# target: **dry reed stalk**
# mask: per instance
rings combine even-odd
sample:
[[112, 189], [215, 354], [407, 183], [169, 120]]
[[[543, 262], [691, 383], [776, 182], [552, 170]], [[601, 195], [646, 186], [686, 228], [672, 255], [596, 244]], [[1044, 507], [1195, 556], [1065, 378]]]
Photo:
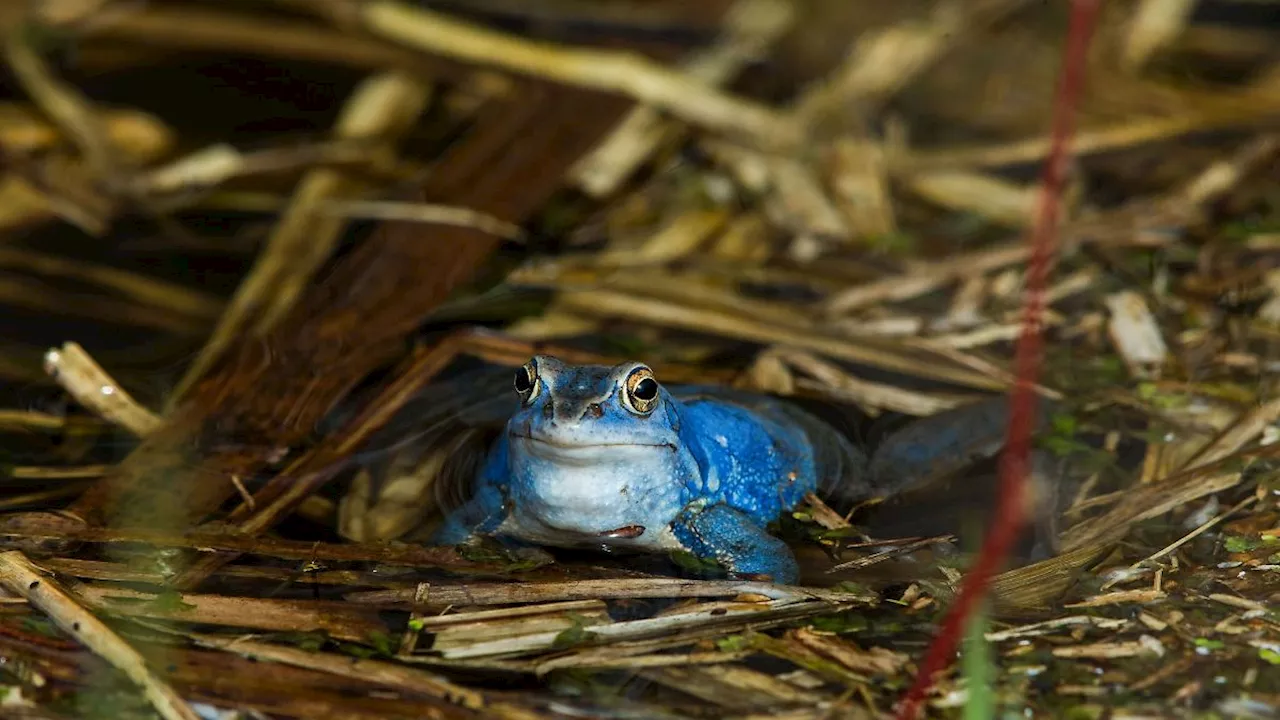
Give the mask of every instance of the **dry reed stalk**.
[[835, 603], [869, 603], [875, 600], [866, 594], [819, 588], [783, 586], [751, 581], [690, 580], [655, 577], [654, 578], [501, 583], [433, 584], [425, 592], [425, 600], [421, 599], [422, 592], [418, 587], [350, 593], [347, 597], [348, 601], [382, 607], [403, 607], [412, 602], [424, 603], [428, 608], [443, 608], [459, 605], [474, 606], [593, 600], [658, 598], [710, 598], [754, 595], [774, 600], [799, 602], [814, 599]]
[[375, 0], [360, 7], [361, 20], [368, 31], [403, 46], [483, 66], [498, 67], [510, 72], [532, 75], [593, 90], [628, 95], [640, 103], [655, 106], [692, 124], [719, 132], [743, 136], [754, 145], [765, 148], [796, 147], [803, 139], [796, 126], [773, 109], [721, 92], [708, 84], [637, 55], [611, 51], [564, 47], [550, 43], [536, 42], [493, 31], [438, 13], [393, 0]]
[[[869, 107], [883, 102], [908, 84], [939, 59], [979, 23], [990, 20], [1017, 6], [1017, 2], [988, 3], [987, 12], [970, 15], [963, 3], [948, 0], [937, 4], [927, 20], [906, 22], [886, 28], [869, 31], [859, 37], [840, 66], [827, 76], [803, 91], [790, 110], [797, 122], [810, 129], [830, 116], [846, 114], [851, 106], [866, 111]], [[999, 12], [989, 12], [998, 5], [1004, 6]]]
[[10, 68], [31, 98], [80, 149], [93, 175], [101, 182], [108, 184], [120, 181], [125, 167], [121, 154], [110, 140], [100, 114], [80, 91], [60, 80], [38, 54], [24, 28], [18, 27], [5, 38], [5, 54]]
[[104, 418], [128, 430], [139, 437], [145, 437], [162, 424], [162, 419], [140, 405], [103, 370], [82, 347], [75, 343], [70, 342], [57, 349], [50, 349], [45, 357], [45, 372], [52, 377], [79, 403]]
[[[108, 142], [122, 153], [138, 162], [149, 161], [164, 155], [174, 142], [173, 133], [157, 119], [140, 111], [123, 109], [103, 108], [100, 112], [100, 123]], [[28, 106], [11, 102], [0, 102], [0, 144], [11, 153], [31, 154], [48, 151], [65, 142], [66, 138], [57, 126], [52, 124], [36, 110]]]
[[931, 415], [957, 406], [961, 401], [897, 387], [891, 385], [863, 380], [848, 373], [831, 363], [826, 362], [810, 353], [786, 348], [774, 348], [767, 353], [790, 366], [795, 370], [812, 376], [821, 382], [813, 383], [798, 379], [797, 386], [808, 389], [821, 389], [842, 400], [852, 401], [873, 416], [884, 410], [919, 416]]
[[912, 174], [906, 178], [906, 183], [915, 194], [946, 209], [961, 212], [969, 212], [998, 224], [1020, 229], [1032, 226], [1039, 186], [1022, 186], [981, 173], [961, 170], [937, 170]]
[[574, 311], [582, 314], [621, 317], [670, 327], [711, 333], [766, 344], [788, 345], [855, 362], [859, 362], [908, 374], [953, 382], [971, 388], [997, 390], [1004, 388], [1004, 383], [977, 372], [911, 357], [898, 350], [884, 346], [876, 347], [865, 341], [853, 342], [808, 328], [782, 325], [754, 320], [717, 310], [698, 310], [664, 299], [646, 298], [637, 294], [605, 290], [595, 290], [587, 292], [564, 292], [561, 297], [564, 303]]
[[360, 680], [377, 685], [435, 697], [501, 720], [536, 720], [542, 716], [513, 704], [486, 698], [484, 694], [449, 681], [444, 678], [419, 669], [379, 660], [355, 658], [303, 650], [244, 639], [231, 639], [200, 634], [191, 636], [201, 645], [237, 654], [263, 662], [278, 662]]
[[110, 466], [106, 465], [85, 465], [87, 466], [69, 467], [17, 466], [8, 469], [7, 476], [12, 479], [19, 480], [55, 480], [84, 479], [100, 477], [108, 471]]
[[[61, 431], [85, 421], [80, 418], [72, 418], [31, 410], [0, 410], [0, 430], [18, 429], [25, 430], [50, 431]], [[94, 423], [90, 422], [86, 426], [93, 427]]]
[[1141, 0], [1132, 15], [1123, 41], [1122, 65], [1131, 72], [1138, 71], [1161, 49], [1173, 43], [1185, 28], [1198, 0]]
[[[570, 171], [570, 179], [585, 192], [597, 198], [608, 197], [663, 145], [681, 136], [682, 128], [662, 115], [658, 109], [650, 107], [634, 108], [617, 128], [589, 154], [580, 159]], [[691, 77], [711, 85], [723, 85], [743, 66], [756, 59], [791, 26], [794, 12], [790, 3], [773, 0], [741, 0], [728, 11], [722, 25], [723, 39], [712, 47], [699, 51], [681, 65], [681, 70]]]
[[[511, 241], [525, 241], [525, 233], [519, 226], [486, 213], [463, 207], [430, 203], [420, 203], [377, 200], [336, 199], [325, 204], [321, 212], [351, 221], [362, 220], [373, 220], [471, 228]], [[193, 201], [188, 207], [258, 212], [280, 212], [288, 208], [290, 200], [273, 194], [242, 191], [219, 191]]]
[[156, 306], [197, 319], [215, 319], [224, 304], [219, 298], [195, 289], [107, 266], [78, 262], [47, 254], [12, 248], [0, 248], [0, 267], [22, 270], [45, 276], [76, 281], [98, 286], [122, 296], [142, 306]]
[[80, 585], [75, 593], [88, 605], [102, 612], [132, 617], [170, 620], [176, 622], [280, 632], [324, 632], [335, 638], [356, 642], [368, 642], [372, 635], [386, 632], [386, 626], [373, 614], [360, 607], [345, 603], [307, 600], [288, 600], [187, 593], [166, 596], [105, 585]]
[[118, 669], [138, 685], [159, 714], [167, 720], [199, 720], [199, 717], [173, 689], [149, 670], [143, 657], [107, 626], [84, 608], [53, 579], [40, 573], [20, 551], [0, 552], [0, 579], [9, 589], [25, 598], [34, 606], [47, 614], [62, 630], [76, 639]]
[[[1191, 133], [1254, 125], [1280, 113], [1280, 102], [1244, 104], [1223, 98], [1219, 109], [1198, 109], [1194, 112], [1174, 115], [1127, 120], [1092, 128], [1082, 128], [1073, 144], [1073, 153], [1081, 157], [1172, 139]], [[925, 170], [1004, 166], [1030, 163], [1042, 160], [1049, 150], [1050, 142], [1046, 136], [1036, 137], [972, 147], [914, 151], [908, 155], [895, 159], [890, 171], [896, 176], [907, 176]]]

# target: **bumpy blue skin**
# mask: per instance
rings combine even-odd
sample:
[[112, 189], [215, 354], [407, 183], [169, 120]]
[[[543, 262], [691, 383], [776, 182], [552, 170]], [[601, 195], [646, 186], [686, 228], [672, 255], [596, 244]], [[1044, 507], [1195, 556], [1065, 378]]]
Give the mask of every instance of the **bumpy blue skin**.
[[[736, 575], [763, 576], [787, 585], [798, 581], [798, 565], [789, 547], [766, 531], [767, 525], [798, 505], [805, 495], [834, 480], [854, 488], [854, 495], [876, 494], [878, 465], [837, 434], [805, 414], [772, 399], [725, 389], [648, 385], [657, 395], [650, 404], [637, 399], [627, 390], [649, 370], [637, 362], [612, 367], [567, 365], [551, 356], [537, 356], [527, 366], [536, 379], [479, 470], [470, 500], [449, 514], [434, 540], [441, 545], [461, 544], [481, 534], [552, 547], [623, 548], [651, 552], [687, 551], [715, 561]], [[930, 446], [907, 439], [896, 451], [896, 465], [928, 468]]]

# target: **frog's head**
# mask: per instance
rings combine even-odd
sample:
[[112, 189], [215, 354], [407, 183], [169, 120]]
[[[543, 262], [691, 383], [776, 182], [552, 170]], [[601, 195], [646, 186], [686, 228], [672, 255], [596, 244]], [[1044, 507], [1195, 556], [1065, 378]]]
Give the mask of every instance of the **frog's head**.
[[678, 447], [678, 416], [671, 398], [648, 367], [638, 361], [612, 366], [568, 365], [551, 356], [541, 355], [533, 358], [515, 372], [514, 387], [523, 402], [508, 424], [511, 439], [535, 455], [576, 464], [597, 458], [609, 464], [611, 455], [648, 448], [656, 452], [672, 452]]
[[610, 367], [568, 365], [550, 356], [536, 356], [515, 373], [514, 385], [523, 402], [507, 424], [514, 518], [507, 530], [550, 544], [578, 540], [613, 545], [661, 545], [669, 540], [666, 529], [680, 510], [681, 479], [689, 474], [683, 463], [691, 462], [680, 441], [679, 407], [646, 365], [633, 362]]

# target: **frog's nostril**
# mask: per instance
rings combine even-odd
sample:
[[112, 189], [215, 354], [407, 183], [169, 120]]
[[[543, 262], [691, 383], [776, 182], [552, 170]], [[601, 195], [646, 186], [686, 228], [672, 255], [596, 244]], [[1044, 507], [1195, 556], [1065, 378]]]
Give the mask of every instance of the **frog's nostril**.
[[553, 418], [554, 410], [552, 402], [547, 402], [544, 406], [543, 410], [543, 414], [544, 418], [549, 419]]
[[599, 403], [593, 403], [587, 407], [587, 414], [594, 418], [599, 418], [603, 416], [603, 410]]

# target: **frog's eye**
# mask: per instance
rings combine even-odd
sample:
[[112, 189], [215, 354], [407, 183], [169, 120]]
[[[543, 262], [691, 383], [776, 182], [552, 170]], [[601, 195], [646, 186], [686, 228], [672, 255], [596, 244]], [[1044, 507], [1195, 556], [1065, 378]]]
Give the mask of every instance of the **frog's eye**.
[[653, 410], [657, 403], [658, 399], [659, 384], [654, 378], [651, 370], [646, 367], [638, 367], [627, 378], [625, 385], [625, 397], [626, 403], [631, 409], [640, 414], [647, 414]]
[[515, 371], [513, 384], [515, 390], [521, 395], [524, 400], [528, 401], [536, 391], [538, 383], [538, 377], [536, 364], [532, 360]]

